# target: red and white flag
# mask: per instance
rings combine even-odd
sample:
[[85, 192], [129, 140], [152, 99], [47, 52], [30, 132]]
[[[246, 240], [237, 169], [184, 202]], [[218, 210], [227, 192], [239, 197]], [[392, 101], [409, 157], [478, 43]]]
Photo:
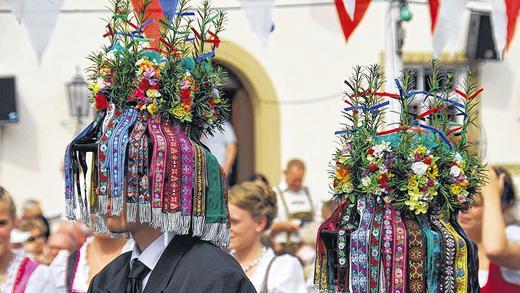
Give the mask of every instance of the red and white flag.
[[496, 48], [501, 57], [505, 49], [507, 51], [509, 47], [513, 38], [516, 27], [516, 22], [518, 18], [520, 11], [520, 0], [492, 0], [492, 13], [491, 17], [492, 19], [493, 31], [495, 42]]
[[353, 32], [355, 28], [359, 25], [371, 1], [372, 0], [335, 0], [335, 4], [342, 30], [347, 41]]
[[448, 44], [453, 51], [462, 31], [462, 16], [465, 10], [466, 0], [428, 0], [431, 19], [431, 26], [433, 49], [434, 57], [438, 57], [443, 50]]

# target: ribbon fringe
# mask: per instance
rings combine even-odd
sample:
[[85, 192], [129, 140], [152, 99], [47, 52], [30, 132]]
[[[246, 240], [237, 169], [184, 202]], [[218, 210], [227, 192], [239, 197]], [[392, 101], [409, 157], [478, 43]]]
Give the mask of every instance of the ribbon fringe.
[[122, 211], [123, 199], [122, 197], [111, 197], [111, 215], [115, 215], [118, 216], [120, 215]]
[[127, 221], [130, 222], [135, 223], [136, 221], [138, 204], [136, 203], [128, 203], [127, 201], [126, 205], [127, 211]]
[[141, 224], [145, 223], [149, 223], [152, 221], [151, 206], [149, 202], [144, 202], [146, 203], [139, 203], [139, 210], [140, 222]]

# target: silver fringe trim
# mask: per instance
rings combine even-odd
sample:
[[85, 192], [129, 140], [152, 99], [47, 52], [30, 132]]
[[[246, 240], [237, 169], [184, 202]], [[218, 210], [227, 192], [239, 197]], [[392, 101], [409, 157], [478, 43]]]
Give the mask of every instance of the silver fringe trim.
[[105, 234], [111, 234], [108, 229], [106, 223], [106, 218], [103, 217], [103, 216], [96, 214], [92, 214], [91, 217], [91, 224], [92, 222], [91, 229], [95, 232]]
[[74, 197], [70, 197], [72, 198], [67, 198], [66, 201], [65, 214], [67, 219], [71, 221], [75, 221], [77, 219], [75, 211], [75, 202]]
[[171, 213], [163, 214], [163, 223], [162, 227], [163, 231], [168, 232], [172, 232], [178, 235], [185, 235], [189, 233], [191, 222], [191, 216], [183, 216], [181, 212]]
[[162, 208], [152, 208], [152, 217], [150, 225], [151, 226], [156, 229], [159, 228], [163, 229], [163, 217]]
[[203, 233], [205, 220], [203, 216], [193, 216], [192, 219], [192, 232], [193, 236], [203, 236]]
[[181, 216], [182, 220], [182, 231], [181, 229], [183, 235], [188, 234], [191, 226], [192, 221], [192, 217], [188, 215], [189, 216]]
[[146, 202], [147, 203], [140, 203], [138, 204], [139, 208], [139, 214], [140, 222], [141, 224], [146, 223], [150, 223], [152, 220], [151, 210], [151, 206], [150, 203]]
[[106, 215], [108, 199], [107, 196], [98, 196], [98, 213], [101, 215]]
[[80, 197], [78, 197], [79, 206], [80, 214], [81, 219], [84, 225], [88, 226], [89, 218], [89, 214], [88, 207], [84, 205], [83, 199]]
[[126, 217], [128, 222], [132, 222], [135, 223], [136, 221], [138, 204], [136, 203], [126, 203], [127, 215]]
[[115, 215], [119, 216], [120, 215], [122, 211], [123, 201], [123, 197], [121, 196], [117, 197], [111, 197], [111, 215]]
[[229, 243], [229, 230], [226, 223], [206, 223], [204, 226], [204, 230], [201, 236], [202, 240], [208, 241], [220, 247], [227, 247]]

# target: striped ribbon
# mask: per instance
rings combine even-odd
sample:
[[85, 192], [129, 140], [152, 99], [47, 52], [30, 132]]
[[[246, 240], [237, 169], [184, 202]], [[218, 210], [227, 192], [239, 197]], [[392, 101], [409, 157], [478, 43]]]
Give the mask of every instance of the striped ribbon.
[[406, 292], [406, 288], [407, 264], [407, 240], [405, 226], [403, 222], [399, 211], [396, 211], [392, 224], [393, 224], [393, 230], [394, 234], [393, 243], [393, 250], [392, 283], [392, 292], [397, 292], [402, 293]]
[[380, 276], [382, 264], [381, 257], [381, 242], [383, 233], [382, 228], [383, 216], [384, 212], [381, 203], [374, 201], [373, 206], [373, 215], [369, 232], [369, 266], [369, 288], [370, 292], [375, 293], [379, 293], [381, 289], [379, 286], [380, 284]]
[[194, 173], [195, 167], [194, 156], [195, 158], [194, 148], [191, 142], [184, 132], [179, 124], [175, 123], [173, 127], [175, 135], [178, 137], [180, 149], [181, 163], [181, 212], [183, 216], [191, 216], [192, 212], [193, 195], [195, 175]]
[[440, 235], [429, 227], [427, 219], [421, 219], [422, 221], [421, 228], [424, 234], [426, 245], [426, 292], [438, 292], [438, 281], [439, 271], [441, 252], [441, 244]]
[[127, 107], [124, 112], [118, 124], [115, 126], [113, 134], [109, 141], [108, 157], [110, 163], [108, 164], [109, 174], [109, 179], [112, 183], [110, 186], [110, 190], [109, 197], [111, 200], [110, 204], [111, 208], [111, 214], [118, 215], [122, 212], [123, 196], [122, 197], [125, 172], [126, 153], [126, 149], [129, 139], [129, 128], [134, 125], [138, 115], [138, 110], [133, 107]]
[[424, 271], [425, 244], [419, 224], [413, 219], [410, 218], [405, 220], [405, 224], [407, 232], [408, 260], [408, 265], [407, 284], [408, 292], [415, 293], [420, 293], [425, 292], [426, 289]]
[[455, 277], [456, 293], [463, 293], [468, 292], [467, 289], [468, 272], [467, 271], [467, 248], [466, 243], [462, 237], [458, 234], [450, 223], [448, 218], [446, 216], [440, 218], [440, 221], [451, 235], [452, 235], [455, 241], [455, 268], [454, 266]]
[[106, 117], [103, 123], [103, 131], [98, 144], [98, 180], [99, 184], [98, 195], [98, 215], [104, 215], [108, 214], [108, 198], [110, 190], [109, 189], [109, 167], [110, 163], [109, 156], [109, 141], [113, 134], [114, 127], [116, 126], [122, 113], [116, 108], [115, 104], [111, 103], [108, 108]]
[[455, 293], [456, 288], [455, 277], [455, 262], [456, 246], [455, 240], [453, 236], [440, 221], [440, 216], [437, 214], [431, 214], [430, 219], [432, 224], [436, 231], [440, 234], [441, 244], [441, 263], [439, 267], [442, 268], [440, 272], [440, 278], [439, 291], [442, 292]]
[[[104, 118], [104, 112], [99, 112], [95, 120], [79, 133], [66, 148], [64, 159], [65, 190], [66, 208], [66, 217], [70, 220], [76, 220], [75, 209], [76, 209], [75, 192], [76, 192], [74, 182], [75, 177], [79, 178], [78, 174], [74, 175], [80, 171], [75, 160], [73, 160], [73, 156], [72, 145], [83, 138], [91, 135], [93, 131], [97, 131], [100, 123]], [[77, 191], [81, 193], [81, 189]], [[81, 194], [79, 195], [81, 198]]]
[[166, 179], [164, 191], [163, 204], [163, 213], [171, 213], [180, 211], [181, 175], [181, 166], [180, 153], [179, 138], [174, 132], [172, 125], [167, 121], [163, 121], [161, 127], [167, 141], [168, 148], [167, 151], [167, 158]]
[[390, 205], [386, 203], [384, 212], [383, 229], [383, 244], [384, 260], [383, 258], [384, 268], [385, 287], [389, 291], [392, 286], [392, 278], [393, 256], [393, 239], [394, 241], [393, 232], [393, 227], [392, 223], [395, 216], [395, 209]]
[[366, 198], [358, 200], [358, 211], [361, 216], [360, 224], [357, 230], [352, 233], [351, 240], [352, 245], [351, 250], [352, 274], [351, 278], [352, 284], [352, 293], [368, 292], [368, 247], [369, 231], [374, 205], [374, 200], [371, 196]]
[[148, 132], [150, 133], [154, 146], [153, 148], [150, 172], [152, 180], [151, 181], [151, 189], [152, 193], [151, 196], [152, 220], [151, 225], [154, 227], [161, 227], [163, 223], [162, 212], [162, 204], [164, 188], [166, 161], [167, 160], [166, 156], [167, 142], [164, 135], [161, 130], [161, 117], [157, 115], [152, 115], [148, 122]]

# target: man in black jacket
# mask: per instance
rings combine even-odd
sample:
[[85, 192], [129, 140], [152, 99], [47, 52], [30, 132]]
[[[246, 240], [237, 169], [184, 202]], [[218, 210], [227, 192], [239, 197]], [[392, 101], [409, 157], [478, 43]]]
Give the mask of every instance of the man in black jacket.
[[123, 254], [114, 260], [93, 278], [88, 292], [110, 292], [114, 293], [125, 292], [138, 293], [136, 292], [153, 293], [157, 292], [194, 293], [212, 292], [219, 293], [230, 293], [235, 292], [252, 293], [256, 292], [253, 286], [245, 275], [240, 266], [228, 253], [212, 244], [189, 235], [174, 235], [170, 233], [163, 233], [159, 230], [153, 228], [148, 224], [128, 223], [124, 216], [126, 211], [123, 211], [122, 216], [112, 216], [108, 218], [107, 225], [110, 231], [116, 233], [129, 232], [135, 241], [134, 251]]

